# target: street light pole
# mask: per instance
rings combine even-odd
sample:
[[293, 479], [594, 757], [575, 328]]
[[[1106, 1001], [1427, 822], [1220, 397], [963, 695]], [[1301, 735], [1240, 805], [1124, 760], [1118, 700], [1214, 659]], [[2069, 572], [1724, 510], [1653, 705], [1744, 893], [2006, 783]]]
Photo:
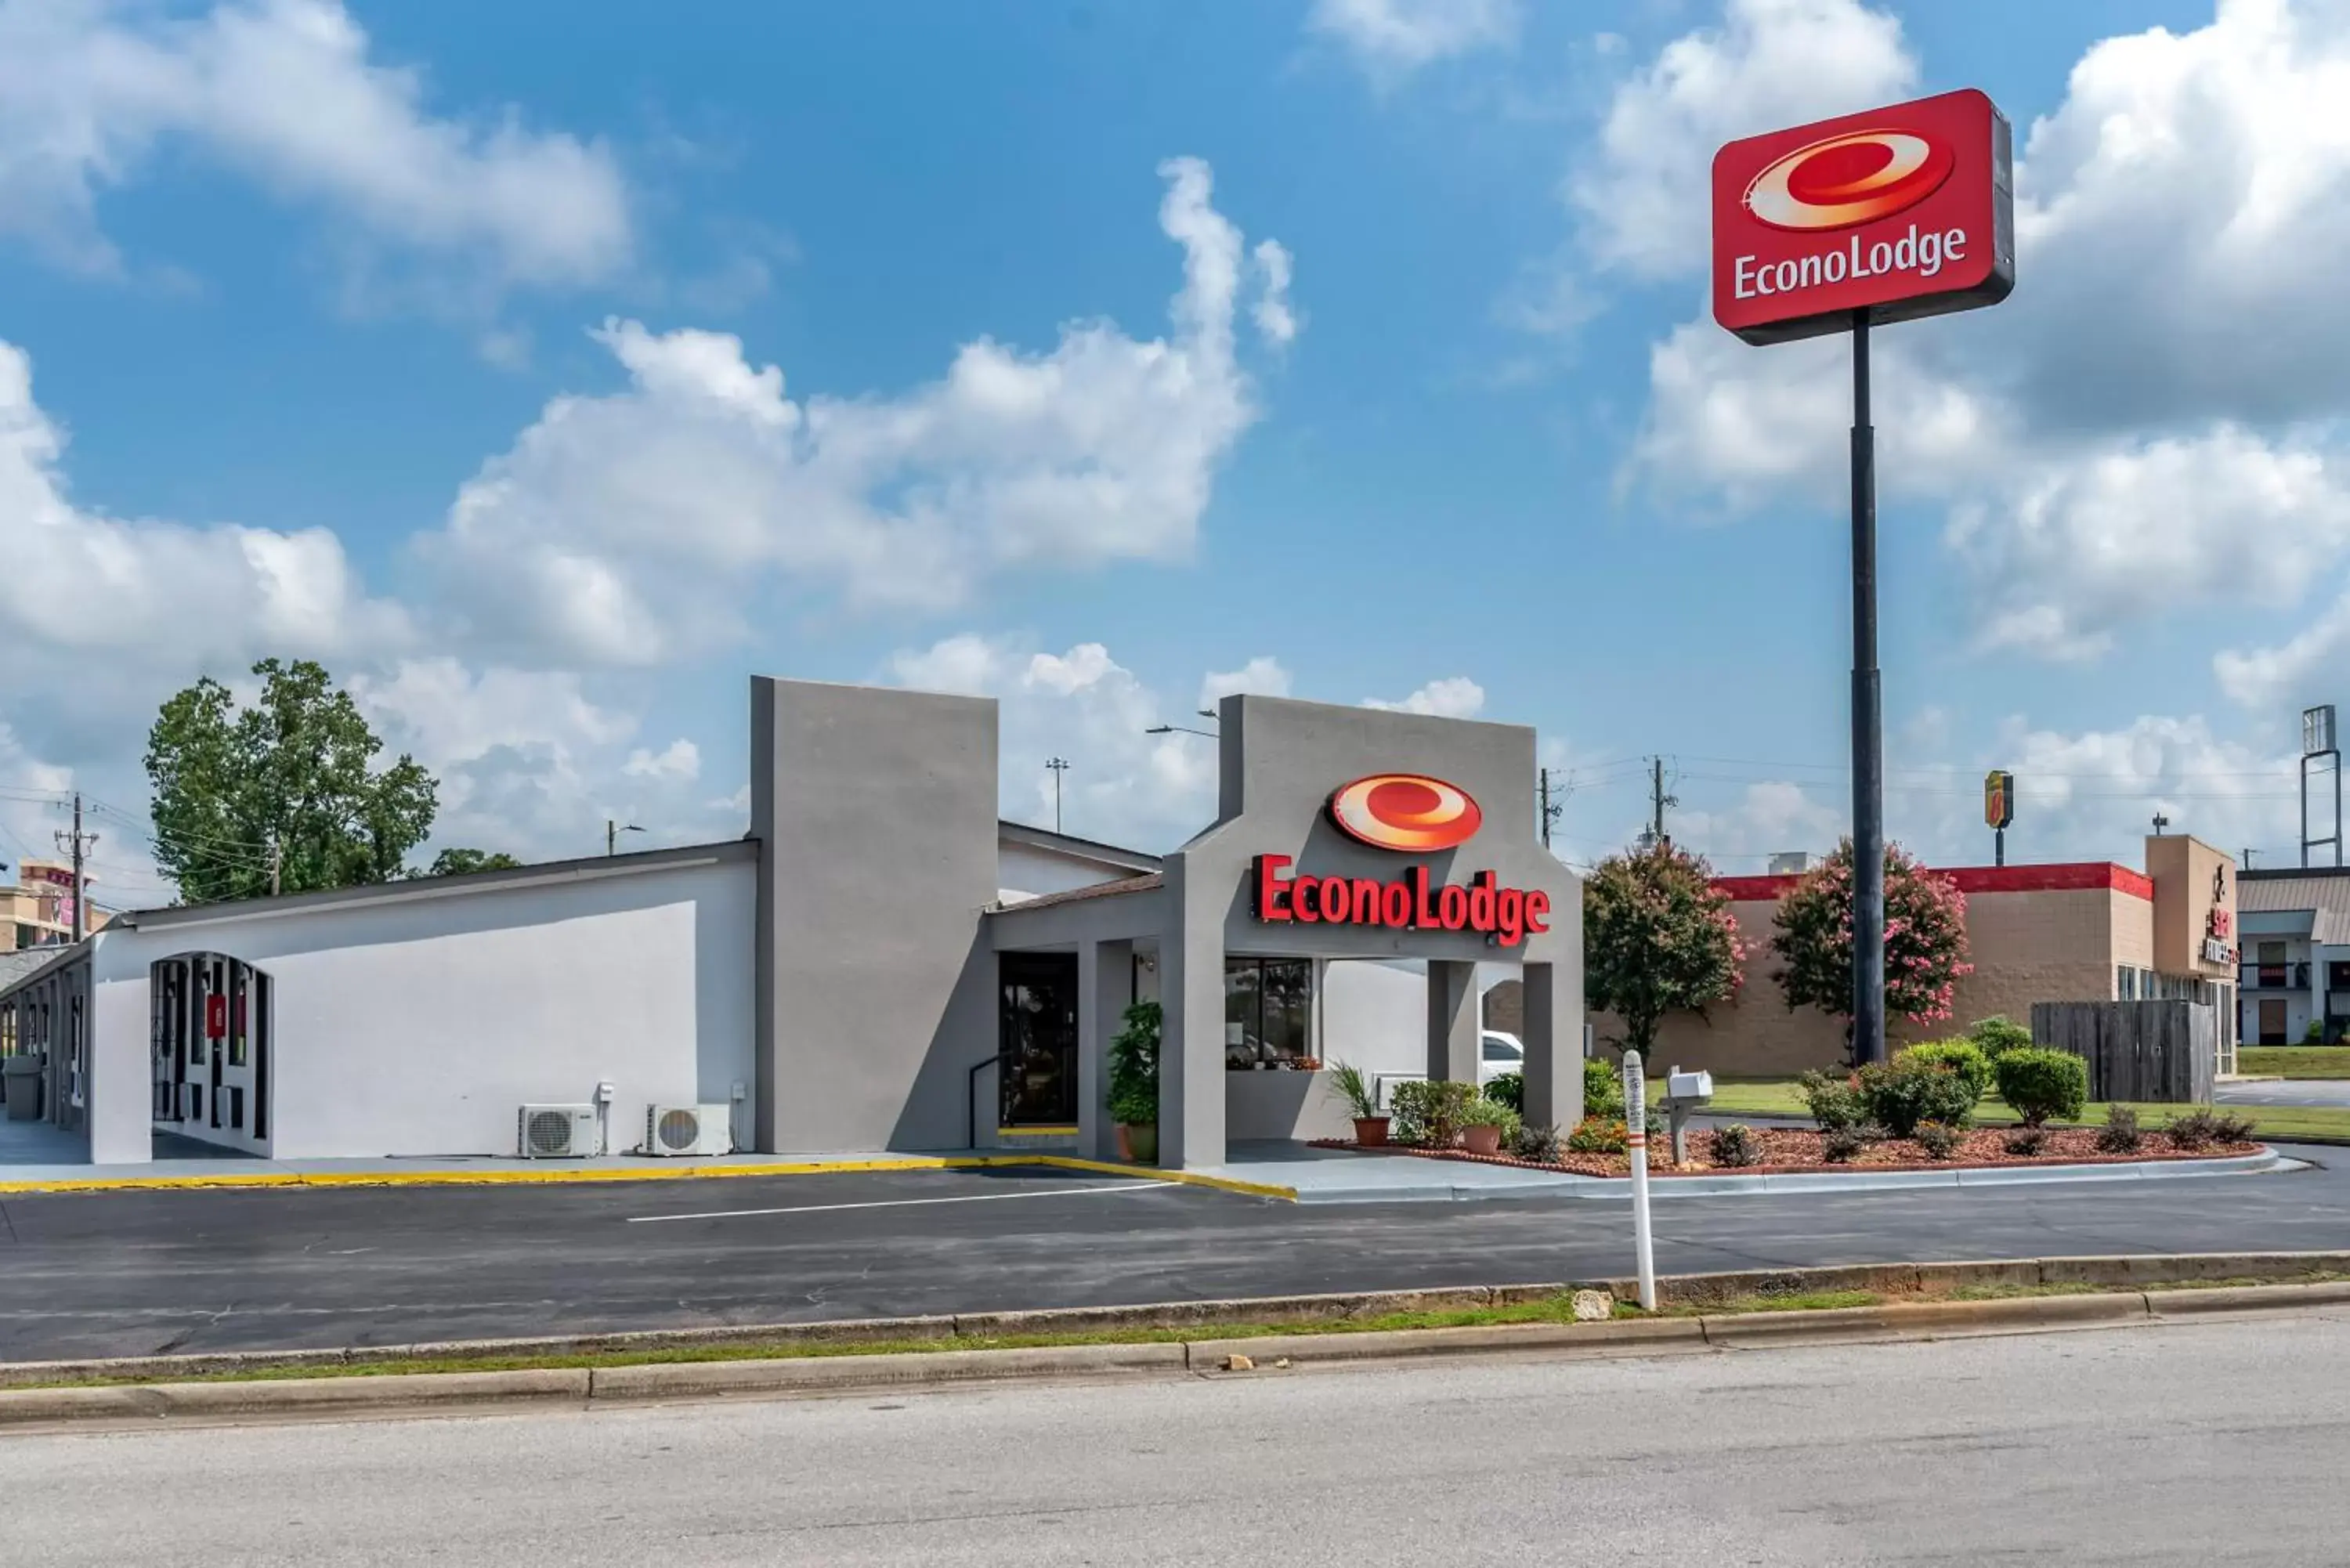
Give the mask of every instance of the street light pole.
[[1046, 767], [1053, 773], [1055, 783], [1055, 830], [1056, 834], [1062, 832], [1062, 783], [1065, 773], [1072, 764], [1066, 759], [1055, 755], [1047, 760]]
[[1853, 343], [1854, 422], [1851, 434], [1851, 493], [1853, 646], [1851, 734], [1854, 829], [1853, 956], [1853, 1060], [1859, 1065], [1886, 1059], [1885, 980], [1885, 904], [1882, 784], [1881, 680], [1877, 663], [1876, 519], [1868, 313], [1864, 308], [1854, 313]]

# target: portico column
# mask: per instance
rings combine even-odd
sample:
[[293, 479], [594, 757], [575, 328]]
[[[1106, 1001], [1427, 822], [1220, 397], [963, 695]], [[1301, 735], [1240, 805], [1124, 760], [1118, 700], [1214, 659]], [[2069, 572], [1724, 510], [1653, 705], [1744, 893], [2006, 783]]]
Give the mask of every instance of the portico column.
[[1523, 1116], [1527, 1125], [1568, 1129], [1580, 1123], [1583, 1114], [1582, 1033], [1578, 1023], [1565, 1033], [1570, 1037], [1563, 1040], [1559, 1022], [1555, 965], [1546, 962], [1524, 964], [1523, 971], [1524, 1068]]
[[1083, 1157], [1100, 1160], [1116, 1157], [1114, 1124], [1107, 1108], [1108, 1082], [1107, 1059], [1110, 1044], [1123, 1026], [1123, 1012], [1130, 1000], [1134, 945], [1128, 940], [1081, 942], [1078, 956], [1078, 1151]]
[[1164, 873], [1170, 920], [1159, 946], [1160, 999], [1163, 1010], [1159, 1120], [1159, 1164], [1163, 1167], [1191, 1168], [1222, 1166], [1226, 1157], [1223, 907], [1202, 898], [1195, 909], [1186, 897], [1186, 861], [1180, 854], [1169, 857]]
[[1475, 1084], [1478, 1080], [1482, 1023], [1474, 962], [1430, 960], [1428, 964], [1427, 1075], [1431, 1079]]

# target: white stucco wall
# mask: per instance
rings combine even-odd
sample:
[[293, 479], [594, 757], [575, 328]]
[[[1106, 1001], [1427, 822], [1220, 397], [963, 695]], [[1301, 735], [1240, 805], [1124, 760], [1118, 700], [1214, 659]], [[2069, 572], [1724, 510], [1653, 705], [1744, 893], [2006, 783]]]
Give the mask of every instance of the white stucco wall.
[[999, 898], [1007, 904], [1138, 875], [1130, 870], [1079, 856], [1060, 853], [1009, 840], [999, 840]]
[[[99, 1092], [109, 1116], [93, 1132], [93, 1159], [146, 1158], [149, 964], [183, 951], [224, 951], [264, 970], [273, 980], [271, 1153], [277, 1158], [514, 1153], [516, 1107], [525, 1102], [589, 1102], [600, 1080], [616, 1085], [607, 1136], [615, 1153], [639, 1142], [648, 1104], [723, 1103], [752, 1079], [755, 863], [739, 857], [469, 887], [454, 883], [443, 895], [357, 901], [348, 907], [241, 913], [224, 906], [219, 918], [103, 934], [97, 950]], [[748, 1144], [747, 1116], [737, 1114], [736, 1141]], [[139, 1107], [135, 1135], [122, 1106]]]

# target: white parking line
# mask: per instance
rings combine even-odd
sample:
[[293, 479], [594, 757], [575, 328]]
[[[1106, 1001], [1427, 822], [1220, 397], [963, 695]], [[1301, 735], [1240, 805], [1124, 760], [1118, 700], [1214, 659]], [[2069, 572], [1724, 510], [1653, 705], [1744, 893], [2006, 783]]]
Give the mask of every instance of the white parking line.
[[1044, 1190], [955, 1196], [676, 1214], [665, 1214], [629, 1217], [627, 1223], [646, 1223], [796, 1214], [907, 1206], [920, 1206], [1091, 1194], [1130, 1192], [1158, 1189], [1167, 1185], [1157, 1180], [1102, 1185], [1076, 1186]]

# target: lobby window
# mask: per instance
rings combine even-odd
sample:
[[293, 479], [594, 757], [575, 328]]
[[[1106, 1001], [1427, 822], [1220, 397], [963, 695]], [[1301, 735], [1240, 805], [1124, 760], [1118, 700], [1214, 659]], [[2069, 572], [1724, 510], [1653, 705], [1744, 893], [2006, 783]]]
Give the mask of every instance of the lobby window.
[[2137, 970], [2130, 965], [2116, 966], [2116, 998], [2122, 1001], [2134, 1001], [2137, 999]]
[[1311, 960], [1227, 959], [1225, 968], [1227, 1067], [1233, 1068], [1281, 1065], [1310, 1056], [1313, 967]]

